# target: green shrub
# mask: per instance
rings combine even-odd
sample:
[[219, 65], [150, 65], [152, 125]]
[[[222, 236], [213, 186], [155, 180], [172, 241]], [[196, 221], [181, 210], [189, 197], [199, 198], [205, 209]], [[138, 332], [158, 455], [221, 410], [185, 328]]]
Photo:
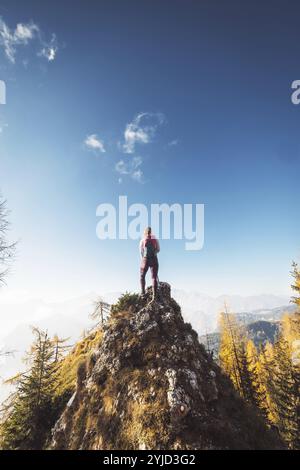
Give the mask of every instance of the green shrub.
[[112, 305], [111, 310], [111, 314], [117, 313], [121, 311], [125, 311], [131, 309], [129, 308], [135, 307], [139, 300], [139, 294], [127, 292], [121, 296], [118, 300], [116, 304]]

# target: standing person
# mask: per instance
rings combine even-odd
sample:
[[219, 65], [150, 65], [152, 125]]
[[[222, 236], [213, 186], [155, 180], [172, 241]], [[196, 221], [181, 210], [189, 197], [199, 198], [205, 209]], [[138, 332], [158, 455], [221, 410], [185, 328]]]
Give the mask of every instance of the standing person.
[[159, 241], [156, 238], [152, 233], [151, 227], [147, 227], [144, 232], [144, 236], [140, 243], [141, 265], [140, 269], [140, 273], [141, 293], [144, 294], [145, 292], [145, 277], [147, 272], [150, 266], [151, 271], [153, 290], [153, 299], [157, 298], [156, 297], [157, 291], [157, 284], [158, 266], [159, 268], [157, 254], [159, 253], [160, 249]]

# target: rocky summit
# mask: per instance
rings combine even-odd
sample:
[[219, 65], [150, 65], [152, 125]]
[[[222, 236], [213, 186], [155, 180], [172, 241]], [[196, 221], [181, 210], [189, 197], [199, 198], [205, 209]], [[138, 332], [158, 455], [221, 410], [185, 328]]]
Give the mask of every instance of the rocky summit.
[[197, 334], [188, 323], [184, 322], [179, 305], [172, 299], [170, 284], [160, 282], [157, 300], [151, 301], [153, 292], [149, 288], [144, 296], [128, 296], [128, 301], [114, 307], [103, 329], [103, 333], [85, 361], [78, 368], [76, 390], [52, 430], [50, 449], [93, 449], [97, 450], [136, 449], [152, 450], [159, 449], [274, 449], [282, 447], [275, 433], [267, 429], [255, 410], [238, 397], [231, 383], [199, 342]]

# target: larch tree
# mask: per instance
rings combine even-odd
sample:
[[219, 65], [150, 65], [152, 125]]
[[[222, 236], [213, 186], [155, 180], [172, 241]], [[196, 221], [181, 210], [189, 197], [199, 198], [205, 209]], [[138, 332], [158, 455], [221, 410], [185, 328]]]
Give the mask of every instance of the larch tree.
[[292, 300], [299, 308], [300, 311], [300, 272], [297, 263], [294, 262], [292, 265], [292, 273], [291, 273], [294, 279], [292, 286], [292, 289], [295, 291], [295, 295]]
[[246, 335], [244, 329], [238, 322], [234, 314], [228, 312], [227, 305], [219, 317], [220, 339], [219, 359], [221, 367], [230, 378], [234, 386], [241, 396], [248, 401], [252, 401], [251, 383], [247, 363], [245, 344]]
[[15, 253], [16, 243], [9, 242], [7, 237], [10, 225], [8, 219], [9, 212], [7, 208], [6, 200], [0, 197], [0, 284], [3, 284], [5, 282], [5, 278], [8, 271], [9, 265]]

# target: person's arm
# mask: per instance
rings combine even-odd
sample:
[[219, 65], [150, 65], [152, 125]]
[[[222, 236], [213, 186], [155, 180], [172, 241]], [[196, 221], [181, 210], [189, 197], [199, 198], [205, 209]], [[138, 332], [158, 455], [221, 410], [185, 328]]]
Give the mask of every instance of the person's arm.
[[159, 241], [160, 240], [156, 239], [156, 253], [159, 253], [160, 251], [160, 246]]
[[140, 243], [139, 247], [140, 251], [141, 258], [143, 258], [144, 252], [144, 247], [143, 240], [141, 240]]

